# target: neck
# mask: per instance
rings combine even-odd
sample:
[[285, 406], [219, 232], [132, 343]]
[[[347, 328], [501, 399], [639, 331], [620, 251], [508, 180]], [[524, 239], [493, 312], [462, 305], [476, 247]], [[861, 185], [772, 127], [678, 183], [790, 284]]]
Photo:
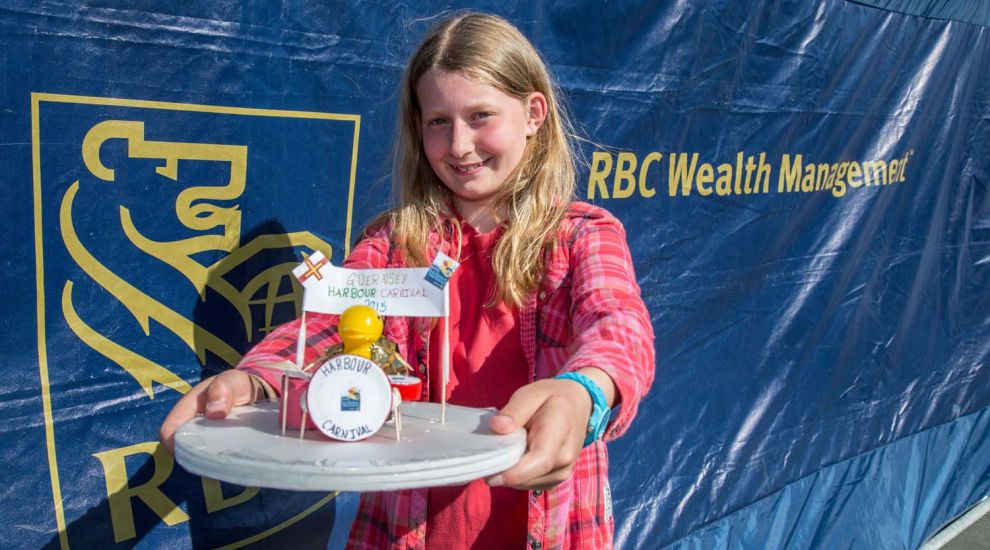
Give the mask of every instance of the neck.
[[463, 220], [476, 229], [479, 233], [484, 234], [492, 230], [497, 226], [492, 206], [489, 202], [472, 202], [459, 200], [455, 198], [453, 202], [454, 207]]

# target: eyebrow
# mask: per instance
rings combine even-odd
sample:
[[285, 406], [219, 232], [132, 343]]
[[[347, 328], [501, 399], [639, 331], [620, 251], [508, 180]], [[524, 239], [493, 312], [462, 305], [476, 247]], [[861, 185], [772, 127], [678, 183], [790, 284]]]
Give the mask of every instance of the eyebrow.
[[[492, 111], [498, 110], [498, 107], [494, 103], [481, 102], [477, 103], [471, 104], [466, 107], [467, 112]], [[424, 109], [422, 104], [420, 104], [420, 112], [422, 116], [427, 117], [447, 114], [446, 110], [430, 110]]]

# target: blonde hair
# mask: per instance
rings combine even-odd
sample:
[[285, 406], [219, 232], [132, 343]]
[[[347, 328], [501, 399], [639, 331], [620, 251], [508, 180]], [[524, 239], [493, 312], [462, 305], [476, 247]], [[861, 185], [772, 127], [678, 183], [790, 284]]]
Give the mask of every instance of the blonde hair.
[[[528, 139], [523, 158], [499, 190], [494, 203], [496, 222], [504, 227], [504, 233], [496, 246], [492, 261], [497, 283], [491, 303], [504, 302], [518, 307], [540, 283], [546, 266], [546, 251], [553, 246], [555, 234], [575, 193], [575, 172], [571, 142], [572, 130], [559, 99], [559, 94], [540, 55], [517, 28], [497, 16], [475, 13], [463, 13], [444, 20], [428, 34], [411, 59], [402, 81], [399, 119], [393, 151], [393, 186], [398, 202], [398, 207], [384, 215], [392, 224], [392, 240], [405, 254], [409, 265], [428, 265], [429, 233], [454, 216], [450, 206], [450, 192], [434, 173], [423, 151], [416, 88], [422, 76], [432, 69], [454, 72], [488, 85], [522, 101], [534, 92], [541, 92], [547, 99], [547, 116], [539, 130]], [[504, 212], [506, 219], [498, 218]]]

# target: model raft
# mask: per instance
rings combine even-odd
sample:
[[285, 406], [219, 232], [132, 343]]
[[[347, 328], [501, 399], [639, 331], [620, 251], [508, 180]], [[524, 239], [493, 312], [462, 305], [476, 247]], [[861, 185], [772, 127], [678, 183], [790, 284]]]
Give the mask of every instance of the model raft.
[[[334, 267], [318, 252], [293, 271], [305, 287], [295, 363], [257, 364], [282, 371], [281, 400], [235, 408], [226, 420], [212, 420], [200, 415], [184, 425], [176, 432], [176, 459], [187, 471], [236, 484], [295, 490], [332, 490], [377, 491], [459, 484], [504, 471], [518, 462], [526, 447], [526, 432], [521, 428], [506, 436], [493, 433], [488, 424], [495, 411], [447, 405], [445, 396], [449, 370], [446, 317], [448, 304], [446, 282], [458, 264], [441, 254], [430, 268], [353, 270]], [[422, 395], [422, 382], [416, 378], [394, 344], [381, 337], [382, 323], [375, 312], [388, 316], [440, 317], [444, 340], [441, 377], [441, 404], [411, 401]], [[310, 365], [303, 364], [307, 312], [341, 314], [339, 330], [343, 341]], [[389, 296], [371, 303], [339, 296]], [[343, 287], [358, 289], [362, 292], [332, 291]], [[385, 423], [390, 413], [394, 421]], [[298, 428], [298, 434], [286, 432]]]

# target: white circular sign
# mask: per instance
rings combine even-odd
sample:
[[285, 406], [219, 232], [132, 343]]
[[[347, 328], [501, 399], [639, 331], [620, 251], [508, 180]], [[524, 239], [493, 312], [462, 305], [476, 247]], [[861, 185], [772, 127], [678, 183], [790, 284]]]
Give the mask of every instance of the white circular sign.
[[311, 378], [306, 396], [306, 406], [313, 421], [321, 432], [332, 439], [344, 441], [357, 441], [367, 438], [379, 430], [384, 423], [390, 411], [392, 395], [388, 378], [379, 366], [368, 359], [353, 355], [340, 355], [324, 363]]

